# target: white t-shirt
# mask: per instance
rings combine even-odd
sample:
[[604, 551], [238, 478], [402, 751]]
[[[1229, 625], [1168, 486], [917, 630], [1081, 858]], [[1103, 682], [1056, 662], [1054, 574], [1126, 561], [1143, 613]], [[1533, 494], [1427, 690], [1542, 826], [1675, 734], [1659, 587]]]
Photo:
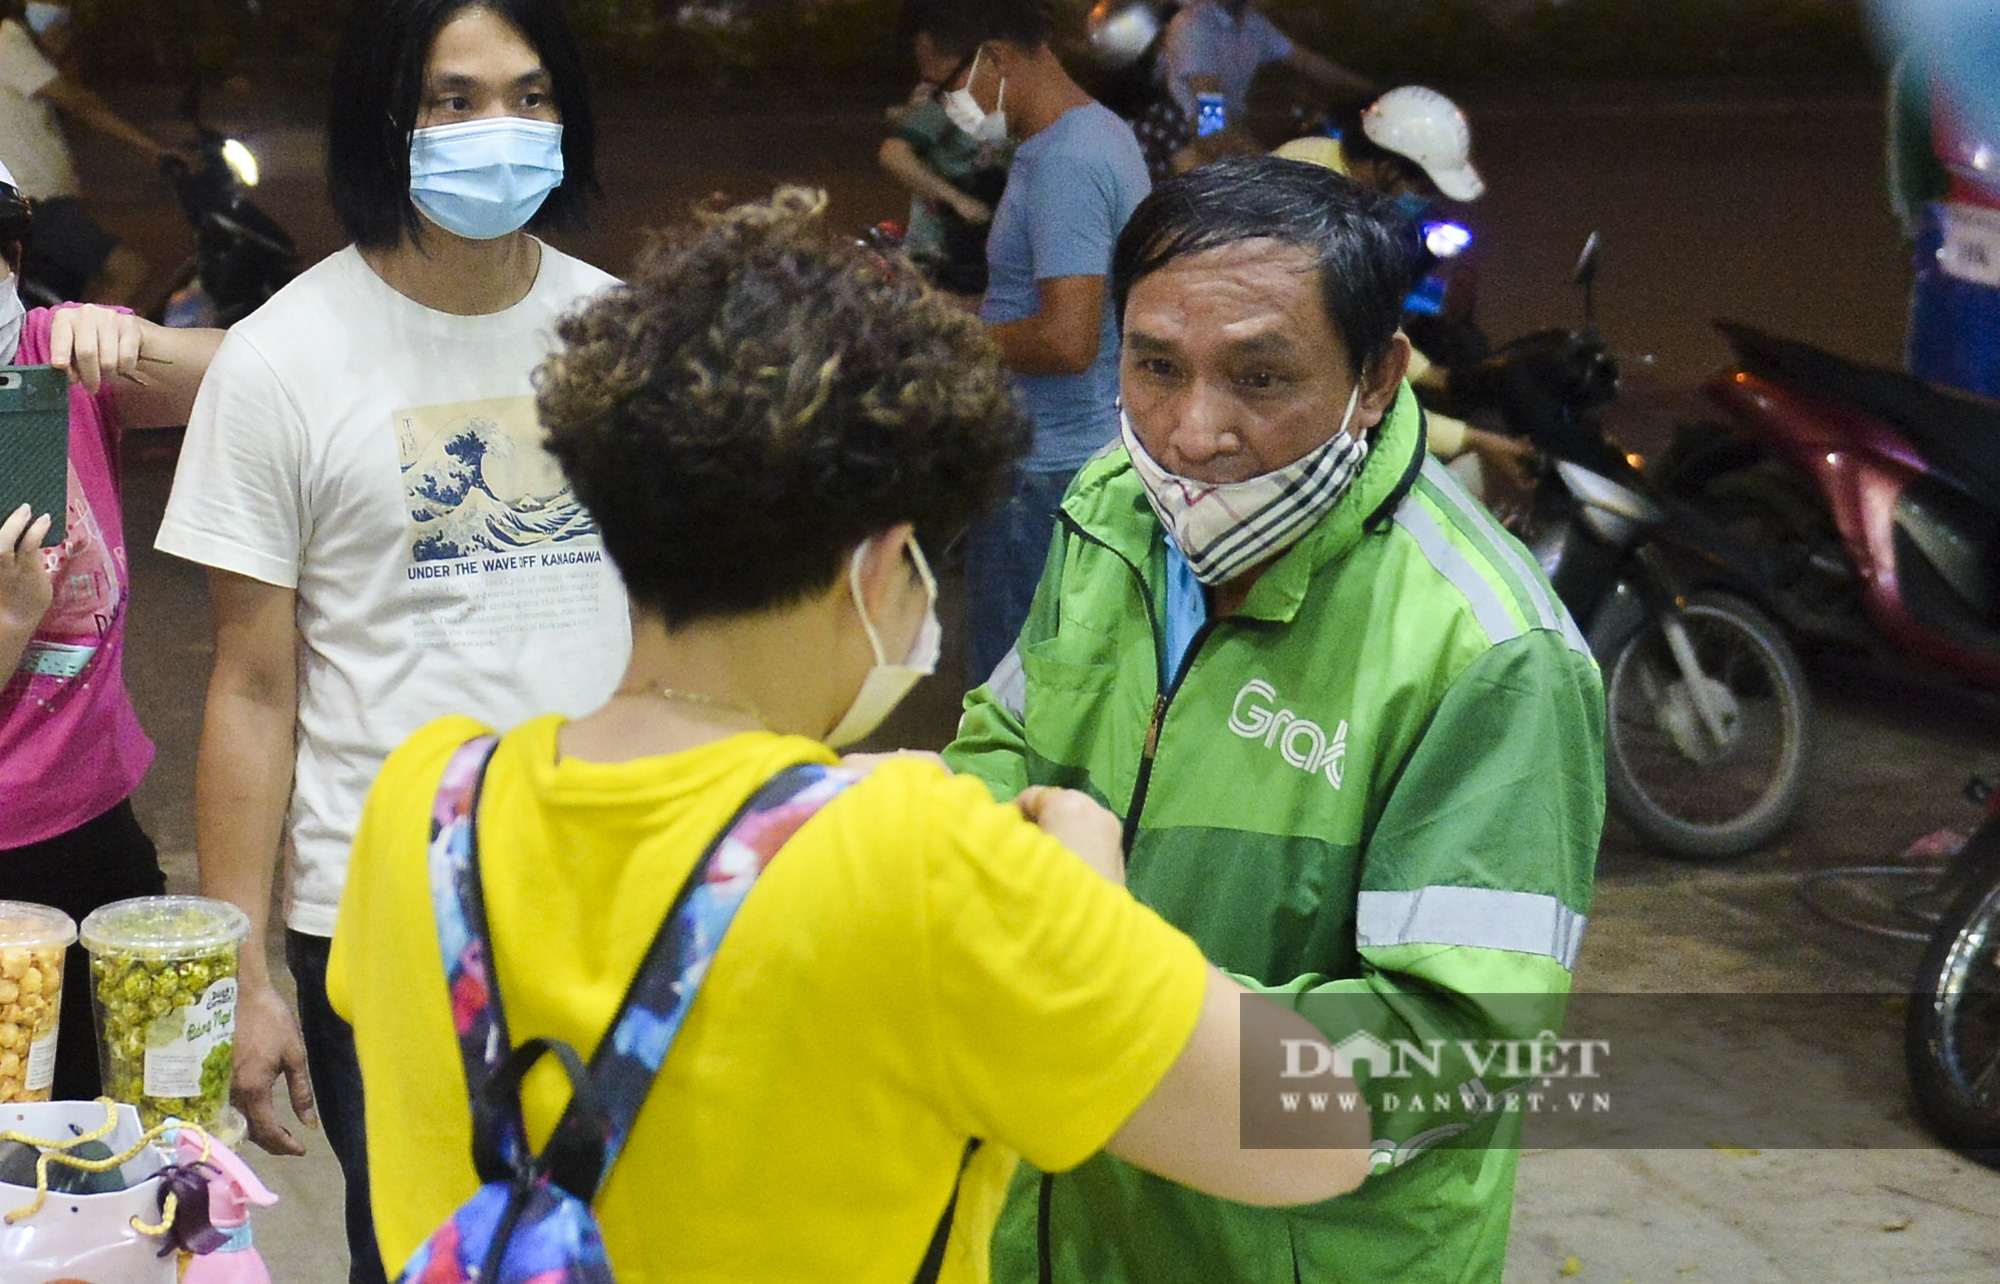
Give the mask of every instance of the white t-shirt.
[[286, 921], [297, 931], [331, 936], [352, 838], [366, 793], [386, 755], [422, 725], [456, 711], [502, 729], [549, 710], [578, 716], [602, 703], [620, 677], [631, 646], [625, 594], [592, 523], [543, 446], [529, 376], [553, 347], [553, 321], [614, 281], [593, 267], [544, 246], [538, 279], [522, 302], [498, 314], [459, 317], [425, 308], [387, 286], [351, 246], [319, 263], [232, 329], [214, 358], [197, 398], [156, 547], [190, 560], [298, 591], [297, 623], [304, 642], [290, 830], [296, 852]]
[[0, 21], [0, 158], [9, 168], [22, 195], [34, 201], [74, 195], [78, 188], [70, 154], [50, 103], [37, 95], [60, 74], [34, 42], [31, 34], [23, 25], [11, 18]]

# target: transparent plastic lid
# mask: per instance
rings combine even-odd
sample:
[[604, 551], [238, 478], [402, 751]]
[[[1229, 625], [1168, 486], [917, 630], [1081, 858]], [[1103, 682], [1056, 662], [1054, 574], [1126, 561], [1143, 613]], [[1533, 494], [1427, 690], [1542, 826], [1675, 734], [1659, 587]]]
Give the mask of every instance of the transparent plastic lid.
[[37, 904], [13, 901], [0, 901], [0, 948], [65, 948], [78, 939], [75, 921], [60, 910]]
[[191, 896], [165, 896], [128, 899], [98, 908], [85, 918], [81, 931], [82, 942], [91, 953], [119, 953], [161, 958], [199, 957], [235, 947], [248, 937], [250, 926], [248, 916], [235, 905], [220, 900]]

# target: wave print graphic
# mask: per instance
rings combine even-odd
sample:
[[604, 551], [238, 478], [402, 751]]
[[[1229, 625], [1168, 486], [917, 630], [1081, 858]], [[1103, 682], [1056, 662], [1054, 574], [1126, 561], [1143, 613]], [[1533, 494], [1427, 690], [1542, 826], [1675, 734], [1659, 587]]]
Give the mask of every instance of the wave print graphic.
[[552, 461], [538, 449], [524, 450], [498, 422], [476, 416], [438, 436], [402, 472], [408, 505], [414, 527], [413, 558], [419, 562], [463, 558], [594, 536], [594, 525]]

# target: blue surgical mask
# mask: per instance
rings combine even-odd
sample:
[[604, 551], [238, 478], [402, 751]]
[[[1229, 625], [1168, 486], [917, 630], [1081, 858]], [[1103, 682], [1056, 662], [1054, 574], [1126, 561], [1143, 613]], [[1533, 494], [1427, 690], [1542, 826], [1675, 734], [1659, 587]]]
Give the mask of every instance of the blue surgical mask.
[[69, 11], [66, 6], [31, 1], [24, 6], [24, 18], [31, 31], [37, 35], [45, 34], [52, 28], [69, 20]]
[[519, 230], [533, 218], [549, 194], [563, 182], [562, 125], [516, 117], [496, 117], [418, 129], [411, 134], [411, 199], [426, 217], [446, 230], [471, 240], [492, 240]]

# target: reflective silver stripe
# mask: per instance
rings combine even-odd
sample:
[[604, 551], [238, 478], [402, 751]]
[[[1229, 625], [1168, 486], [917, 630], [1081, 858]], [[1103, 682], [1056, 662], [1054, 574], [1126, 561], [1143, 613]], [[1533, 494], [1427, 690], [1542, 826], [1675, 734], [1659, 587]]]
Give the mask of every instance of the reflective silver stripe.
[[1550, 593], [1540, 578], [1529, 573], [1525, 565], [1506, 540], [1497, 537], [1495, 530], [1485, 528], [1495, 525], [1490, 514], [1478, 504], [1433, 456], [1421, 467], [1424, 478], [1473, 525], [1483, 529], [1497, 554], [1516, 575], [1534, 604], [1543, 628], [1556, 629], [1558, 608], [1552, 606]]
[[1534, 600], [1544, 628], [1559, 629], [1570, 648], [1586, 655], [1591, 654], [1588, 643], [1565, 606], [1542, 575], [1530, 571], [1511, 538], [1500, 538], [1504, 530], [1488, 511], [1469, 495], [1444, 466], [1433, 457], [1423, 465], [1423, 474], [1474, 525], [1491, 528], [1487, 532], [1497, 552], [1523, 584]]
[[1397, 507], [1393, 521], [1412, 536], [1434, 568], [1465, 596], [1477, 619], [1494, 645], [1522, 634], [1524, 630], [1516, 624], [1492, 585], [1481, 575], [1468, 556], [1450, 541], [1416, 496], [1406, 497]]
[[1025, 721], [1026, 678], [1017, 646], [1010, 649], [988, 679], [987, 686], [991, 689], [992, 697], [999, 706], [1018, 720]]
[[1566, 641], [1572, 649], [1586, 656], [1594, 656], [1587, 640], [1572, 616], [1564, 609], [1562, 618], [1563, 632]]
[[1418, 944], [1477, 947], [1547, 956], [1572, 970], [1588, 919], [1550, 895], [1489, 889], [1438, 885], [1411, 891], [1362, 891], [1357, 899], [1356, 944], [1363, 949]]

